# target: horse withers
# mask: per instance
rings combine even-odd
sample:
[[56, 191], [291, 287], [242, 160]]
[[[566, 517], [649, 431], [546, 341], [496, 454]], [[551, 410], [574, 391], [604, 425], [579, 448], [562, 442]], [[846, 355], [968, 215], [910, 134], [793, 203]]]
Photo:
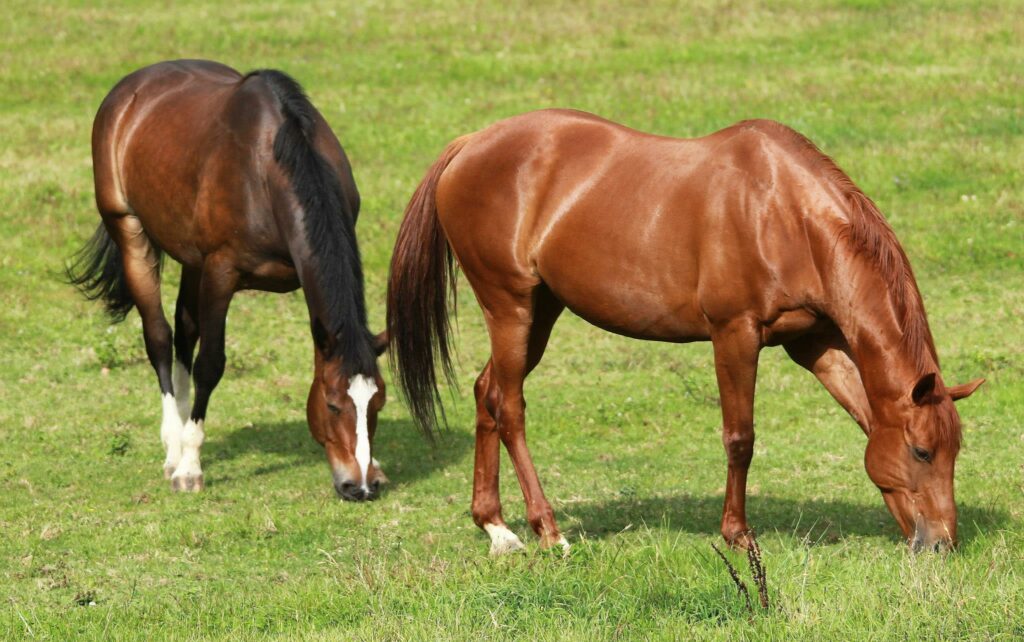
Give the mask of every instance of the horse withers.
[[[158, 63], [134, 72], [119, 82], [103, 101], [95, 119], [92, 136], [96, 199], [102, 223], [68, 269], [69, 278], [89, 299], [102, 299], [114, 321], [121, 321], [134, 306], [141, 316], [147, 355], [157, 375], [162, 399], [161, 438], [166, 449], [164, 471], [175, 491], [199, 491], [204, 484], [200, 458], [208, 400], [224, 371], [225, 318], [233, 293], [245, 289], [285, 292], [303, 287], [314, 343], [314, 377], [306, 404], [310, 432], [325, 448], [338, 494], [348, 500], [374, 499], [385, 478], [371, 452], [377, 416], [386, 398], [376, 359], [387, 344], [383, 334], [376, 337], [367, 330], [362, 271], [355, 230], [360, 201], [350, 166], [338, 139], [295, 81], [280, 71], [262, 70], [243, 75], [217, 62], [183, 60]], [[163, 253], [182, 264], [173, 336], [161, 306], [160, 272]]]
[[490, 535], [492, 553], [523, 547], [503, 520], [498, 492], [499, 439], [511, 456], [526, 502], [526, 518], [545, 546], [565, 544], [526, 447], [523, 381], [542, 358], [553, 325], [565, 307], [603, 329], [636, 338], [674, 342], [711, 340], [720, 395], [728, 469], [721, 533], [729, 542], [746, 547], [752, 537], [745, 514], [746, 481], [754, 444], [753, 402], [759, 350], [781, 344], [796, 362], [811, 371], [867, 433], [866, 468], [913, 549], [943, 549], [956, 543], [957, 525], [953, 486], [955, 460], [960, 447], [961, 423], [952, 401], [969, 396], [983, 380], [960, 386], [945, 385], [920, 296], [907, 258], [881, 213], [835, 164], [799, 133], [772, 121], [746, 121], [700, 139], [676, 139], [645, 134], [579, 111], [547, 110], [514, 117], [453, 141], [429, 170], [407, 207], [392, 260], [388, 297], [388, 329], [401, 385], [417, 423], [429, 431], [436, 421], [435, 364], [450, 373], [447, 299], [454, 284], [453, 257], [458, 261], [484, 313], [493, 352], [475, 385], [477, 426], [472, 513], [476, 524]]

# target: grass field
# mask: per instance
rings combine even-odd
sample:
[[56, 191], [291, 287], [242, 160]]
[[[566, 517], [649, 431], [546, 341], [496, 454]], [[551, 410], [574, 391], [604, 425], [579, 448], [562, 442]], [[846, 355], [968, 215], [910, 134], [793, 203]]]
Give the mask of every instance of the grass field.
[[[0, 203], [0, 638], [83, 639], [820, 639], [824, 640], [1015, 639], [1024, 638], [1024, 13], [1018, 2], [869, 0], [644, 2], [397, 2], [162, 3], [0, 2]], [[92, 115], [116, 80], [144, 64], [180, 56], [218, 59], [240, 69], [280, 67], [301, 81], [349, 151], [364, 202], [358, 230], [366, 267], [372, 327], [381, 328], [387, 263], [404, 205], [428, 166], [450, 139], [512, 114], [548, 106], [579, 107], [640, 129], [676, 136], [701, 135], [747, 117], [785, 121], [819, 143], [883, 209], [915, 266], [948, 382], [986, 376], [989, 382], [961, 407], [966, 443], [956, 472], [962, 549], [947, 558], [910, 555], [862, 464], [864, 437], [818, 384], [776, 349], [763, 353], [756, 406], [758, 437], [747, 508], [763, 547], [773, 609], [750, 616], [714, 552], [726, 476], [710, 344], [679, 346], [631, 341], [602, 332], [566, 315], [557, 327], [545, 361], [528, 382], [528, 434], [545, 489], [574, 548], [568, 559], [536, 550], [511, 466], [503, 454], [502, 485], [506, 518], [528, 545], [527, 554], [493, 560], [469, 515], [472, 469], [472, 382], [489, 350], [469, 287], [460, 290], [458, 390], [449, 398], [451, 427], [436, 449], [423, 442], [394, 393], [383, 413], [375, 449], [393, 483], [380, 501], [360, 506], [337, 501], [321, 450], [307, 434], [304, 407], [313, 359], [301, 295], [242, 294], [235, 299], [228, 323], [228, 370], [212, 401], [203, 453], [207, 488], [201, 495], [173, 495], [162, 477], [158, 388], [145, 357], [137, 314], [115, 327], [59, 280], [62, 262], [96, 227], [89, 144]], [[164, 304], [171, 310], [179, 269], [166, 267]], [[726, 553], [745, 572], [743, 555]]]

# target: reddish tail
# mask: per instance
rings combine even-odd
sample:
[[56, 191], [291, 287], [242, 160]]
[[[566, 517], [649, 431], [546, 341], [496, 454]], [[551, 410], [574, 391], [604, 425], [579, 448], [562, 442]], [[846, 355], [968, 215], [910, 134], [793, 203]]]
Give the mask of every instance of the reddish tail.
[[444, 171], [467, 142], [468, 137], [462, 137], [450, 143], [420, 183], [406, 209], [392, 258], [389, 277], [387, 303], [387, 325], [391, 346], [391, 362], [415, 423], [427, 436], [431, 436], [438, 423], [438, 409], [444, 422], [444, 412], [437, 386], [436, 368], [439, 363], [449, 384], [454, 378], [450, 355], [449, 299], [454, 302], [455, 286], [455, 269], [453, 257], [439, 222], [435, 198], [437, 185]]

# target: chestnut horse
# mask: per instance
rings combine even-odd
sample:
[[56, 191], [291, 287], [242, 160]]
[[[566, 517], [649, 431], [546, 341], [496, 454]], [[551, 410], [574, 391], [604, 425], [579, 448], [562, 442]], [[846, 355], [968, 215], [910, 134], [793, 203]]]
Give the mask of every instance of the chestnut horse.
[[555, 321], [566, 307], [596, 326], [630, 337], [671, 342], [712, 341], [720, 395], [728, 469], [721, 532], [728, 542], [745, 547], [751, 537], [745, 513], [746, 480], [754, 445], [753, 401], [759, 350], [781, 344], [795, 361], [813, 373], [868, 435], [865, 466], [913, 549], [954, 546], [957, 526], [952, 479], [962, 431], [953, 401], [970, 395], [982, 381], [960, 386], [945, 386], [919, 293], [906, 256], [877, 208], [830, 159], [799, 133], [772, 121], [746, 121], [700, 139], [674, 139], [641, 133], [585, 113], [552, 109], [514, 117], [453, 141], [428, 172], [408, 205], [392, 259], [388, 298], [388, 330], [401, 384], [417, 424], [429, 431], [436, 422], [435, 363], [450, 374], [447, 297], [454, 286], [453, 254], [473, 289], [489, 330], [492, 354], [475, 384], [477, 426], [472, 516], [490, 536], [492, 554], [523, 547], [503, 521], [498, 491], [499, 439], [510, 454], [525, 498], [527, 519], [544, 546], [566, 545], [541, 487], [525, 441], [523, 380], [540, 361]]
[[[264, 70], [242, 75], [227, 66], [207, 61], [172, 61], [143, 68], [120, 81], [104, 100], [95, 119], [92, 141], [96, 199], [102, 222], [67, 274], [89, 299], [102, 299], [114, 321], [121, 321], [134, 305], [141, 316], [147, 356], [156, 372], [162, 397], [161, 437], [167, 452], [163, 468], [173, 490], [198, 491], [204, 486], [199, 456], [209, 398], [224, 372], [225, 319], [234, 292], [244, 289], [284, 292], [303, 287], [314, 341], [314, 378], [306, 405], [310, 432], [325, 448], [338, 494], [349, 500], [373, 499], [384, 476], [371, 455], [371, 444], [385, 390], [375, 361], [385, 342], [367, 330], [361, 265], [355, 234], [359, 198], [348, 161], [336, 137], [293, 79], [278, 71]], [[172, 335], [160, 299], [160, 268], [164, 252], [182, 264], [181, 284], [176, 303], [173, 344], [176, 355], [172, 372]], [[195, 400], [190, 403], [190, 382], [195, 384]]]

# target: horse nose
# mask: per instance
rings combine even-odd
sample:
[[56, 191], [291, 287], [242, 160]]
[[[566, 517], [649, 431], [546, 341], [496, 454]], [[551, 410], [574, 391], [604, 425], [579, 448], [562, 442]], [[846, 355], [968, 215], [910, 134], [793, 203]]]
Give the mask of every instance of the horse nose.
[[932, 546], [932, 551], [936, 553], [944, 554], [952, 551], [956, 546], [955, 542], [949, 540], [943, 539], [938, 539]]
[[337, 494], [344, 500], [349, 501], [364, 501], [367, 497], [367, 492], [359, 485], [351, 481], [344, 481], [335, 486]]

